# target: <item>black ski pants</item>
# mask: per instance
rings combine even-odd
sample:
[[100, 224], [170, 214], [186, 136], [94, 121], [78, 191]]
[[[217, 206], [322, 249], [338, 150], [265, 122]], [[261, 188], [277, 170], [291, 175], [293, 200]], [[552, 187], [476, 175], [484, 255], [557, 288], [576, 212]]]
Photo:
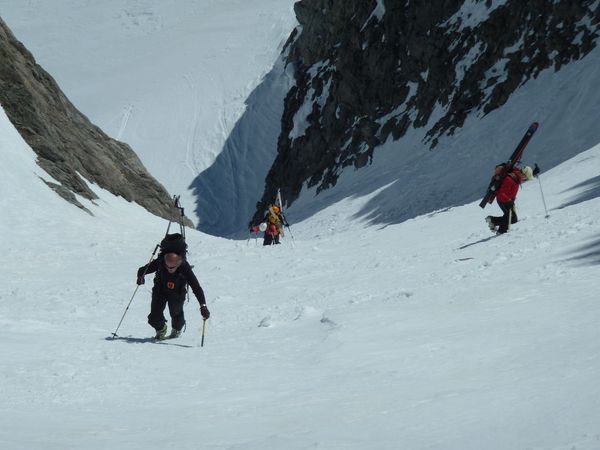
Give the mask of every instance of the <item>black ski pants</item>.
[[185, 292], [179, 295], [165, 295], [157, 289], [153, 289], [152, 293], [151, 310], [148, 316], [148, 323], [157, 330], [161, 330], [166, 322], [164, 315], [164, 309], [168, 303], [172, 329], [182, 330], [185, 324], [184, 311]]
[[498, 204], [504, 215], [500, 217], [496, 216], [491, 216], [491, 221], [493, 225], [498, 226], [498, 233], [502, 234], [507, 232], [509, 227], [509, 216], [510, 218], [510, 223], [513, 224], [518, 221], [516, 210], [514, 206], [514, 202], [499, 202], [498, 200]]
[[266, 233], [265, 232], [263, 243], [264, 246], [277, 244], [281, 243], [279, 241], [279, 234], [272, 236]]

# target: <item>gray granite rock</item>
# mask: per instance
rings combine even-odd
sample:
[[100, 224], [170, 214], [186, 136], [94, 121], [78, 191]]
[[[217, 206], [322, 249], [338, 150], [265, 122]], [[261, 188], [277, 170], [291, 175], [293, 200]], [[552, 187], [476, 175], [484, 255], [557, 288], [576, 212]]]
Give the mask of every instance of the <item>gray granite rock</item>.
[[[130, 147], [109, 137], [77, 110], [62, 92], [53, 78], [36, 63], [32, 55], [14, 36], [4, 22], [0, 18], [0, 102], [11, 122], [38, 156], [37, 163], [60, 184], [48, 183], [62, 198], [83, 208], [73, 193], [93, 201], [96, 196], [84, 179], [130, 201], [138, 203], [152, 213], [164, 218], [177, 218], [178, 211], [171, 207], [172, 201], [167, 190], [149, 174], [137, 156]], [[191, 221], [186, 218], [185, 223], [191, 226]]]

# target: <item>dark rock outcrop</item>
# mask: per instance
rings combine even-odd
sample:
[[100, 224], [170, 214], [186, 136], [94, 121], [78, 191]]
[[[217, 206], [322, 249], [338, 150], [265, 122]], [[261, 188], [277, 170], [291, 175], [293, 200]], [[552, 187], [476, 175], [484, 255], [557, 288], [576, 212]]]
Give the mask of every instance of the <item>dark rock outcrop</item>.
[[440, 136], [453, 134], [471, 113], [483, 116], [502, 106], [519, 87], [548, 68], [558, 71], [566, 65], [587, 55], [596, 45], [600, 20], [600, 8], [595, 0], [509, 0], [505, 2], [446, 0], [419, 2], [404, 0], [302, 0], [294, 5], [300, 26], [287, 43], [287, 63], [294, 66], [296, 84], [287, 94], [276, 158], [268, 174], [263, 195], [253, 220], [261, 218], [265, 203], [270, 201], [279, 186], [289, 206], [298, 197], [304, 185], [316, 188], [317, 193], [334, 185], [345, 167], [362, 168], [373, 160], [376, 146], [389, 140], [400, 140], [410, 127], [426, 129], [425, 145], [435, 151]]
[[[24, 139], [37, 154], [39, 165], [60, 184], [48, 183], [60, 196], [82, 208], [73, 193], [91, 200], [98, 198], [81, 177], [129, 201], [136, 202], [152, 213], [169, 219], [178, 213], [171, 206], [172, 202], [168, 193], [147, 171], [137, 156], [128, 145], [110, 138], [78, 111], [61, 91], [54, 79], [36, 63], [32, 55], [14, 36], [4, 22], [0, 18], [0, 101], [8, 117]], [[192, 222], [186, 218], [186, 225]]]

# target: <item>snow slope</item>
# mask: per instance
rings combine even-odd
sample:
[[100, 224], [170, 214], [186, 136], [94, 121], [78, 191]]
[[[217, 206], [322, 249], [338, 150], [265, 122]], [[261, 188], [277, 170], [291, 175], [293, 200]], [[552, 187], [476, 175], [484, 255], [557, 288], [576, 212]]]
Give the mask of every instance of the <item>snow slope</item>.
[[[275, 156], [284, 96], [293, 83], [289, 66], [286, 71], [278, 57], [283, 43], [296, 23], [292, 9], [293, 0], [262, 0], [255, 2], [240, 0], [154, 0], [83, 2], [74, 0], [22, 1], [0, 0], [0, 15], [40, 62], [56, 79], [73, 103], [109, 134], [130, 144], [150, 171], [172, 194], [181, 194], [187, 212], [201, 229], [214, 235], [239, 236], [244, 233], [264, 188], [264, 179]], [[367, 203], [357, 216], [381, 225], [398, 222], [446, 206], [456, 206], [478, 198], [489, 177], [491, 167], [507, 157], [531, 122], [540, 121], [540, 129], [524, 154], [527, 163], [538, 162], [544, 171], [600, 142], [600, 128], [596, 124], [600, 109], [600, 48], [557, 72], [550, 68], [521, 87], [503, 107], [482, 118], [474, 113], [453, 136], [443, 137], [433, 152], [422, 141], [425, 128], [410, 130], [400, 142], [388, 141], [376, 150], [373, 165], [355, 171], [347, 167], [334, 188], [315, 196], [315, 189], [304, 189], [298, 201], [288, 210], [288, 219], [298, 222], [350, 196], [366, 196], [378, 192], [375, 201]], [[481, 2], [469, 1], [458, 14], [475, 22], [486, 18]], [[373, 14], [378, 15], [385, 9], [384, 2], [378, 2]]]
[[369, 196], [345, 199], [294, 227], [281, 246], [264, 248], [258, 242], [225, 240], [189, 230], [190, 260], [205, 291], [212, 316], [207, 323], [205, 346], [200, 348], [200, 316], [194, 298], [186, 306], [188, 329], [180, 339], [157, 345], [148, 338], [154, 333], [145, 322], [149, 310], [150, 280], [136, 293], [119, 332], [121, 339], [108, 341], [134, 292], [136, 268], [147, 262], [168, 224], [137, 207], [98, 189], [97, 204], [80, 199], [96, 218], [65, 202], [44, 186], [32, 153], [0, 110], [1, 253], [0, 350], [0, 441], [5, 449], [309, 449], [597, 449], [600, 445], [600, 340], [597, 272], [600, 261], [600, 145], [543, 174], [543, 188], [551, 217], [546, 220], [537, 180], [525, 185], [518, 200], [521, 221], [507, 235], [492, 237], [482, 218], [497, 208], [479, 209], [475, 202], [384, 227], [369, 225], [354, 215], [370, 202]]
[[274, 65], [285, 41], [296, 23], [291, 0], [264, 0], [249, 2], [245, 0], [153, 0], [82, 2], [77, 0], [29, 1], [0, 0], [0, 14], [14, 33], [34, 55], [39, 63], [52, 75], [72, 102], [97, 125], [112, 137], [130, 144], [150, 172], [173, 194], [180, 194], [193, 221], [197, 222], [192, 206], [196, 200], [190, 186], [197, 175], [209, 166], [221, 151], [232, 129], [247, 108], [246, 100]]
[[[316, 196], [315, 189], [304, 189], [299, 200], [290, 209], [289, 218], [302, 221], [320, 208], [324, 208], [352, 195], [364, 195], [378, 191], [375, 201], [369, 202], [359, 215], [379, 224], [397, 223], [412, 217], [445, 207], [463, 204], [482, 197], [482, 186], [486, 186], [495, 164], [506, 161], [531, 123], [537, 121], [541, 126], [528, 145], [522, 160], [528, 164], [539, 163], [543, 170], [551, 168], [600, 142], [600, 129], [597, 125], [597, 119], [600, 115], [600, 90], [596, 89], [600, 82], [600, 48], [596, 48], [582, 60], [574, 62], [556, 72], [551, 68], [543, 71], [536, 79], [530, 80], [518, 89], [502, 107], [484, 116], [475, 112], [468, 117], [463, 127], [450, 136], [443, 136], [433, 151], [423, 142], [427, 128], [409, 129], [405, 137], [398, 141], [388, 140], [375, 151], [373, 164], [359, 170], [344, 169], [335, 187]], [[434, 113], [429, 123], [434, 124], [439, 117]]]

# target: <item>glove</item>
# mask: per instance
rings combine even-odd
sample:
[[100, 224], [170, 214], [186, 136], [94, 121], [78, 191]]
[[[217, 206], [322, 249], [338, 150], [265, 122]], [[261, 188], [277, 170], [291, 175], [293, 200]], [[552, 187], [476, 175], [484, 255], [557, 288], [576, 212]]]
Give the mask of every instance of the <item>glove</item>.
[[208, 319], [210, 317], [210, 313], [206, 305], [201, 305], [200, 309], [201, 313], [202, 316], [204, 320]]
[[514, 203], [513, 201], [509, 201], [503, 204], [507, 207], [505, 208], [512, 209], [514, 207]]
[[138, 276], [136, 282], [137, 286], [145, 284], [145, 280], [143, 276]]
[[534, 177], [538, 177], [536, 176], [540, 173], [540, 169], [538, 165], [536, 164], [535, 164], [533, 172], [532, 172]]

